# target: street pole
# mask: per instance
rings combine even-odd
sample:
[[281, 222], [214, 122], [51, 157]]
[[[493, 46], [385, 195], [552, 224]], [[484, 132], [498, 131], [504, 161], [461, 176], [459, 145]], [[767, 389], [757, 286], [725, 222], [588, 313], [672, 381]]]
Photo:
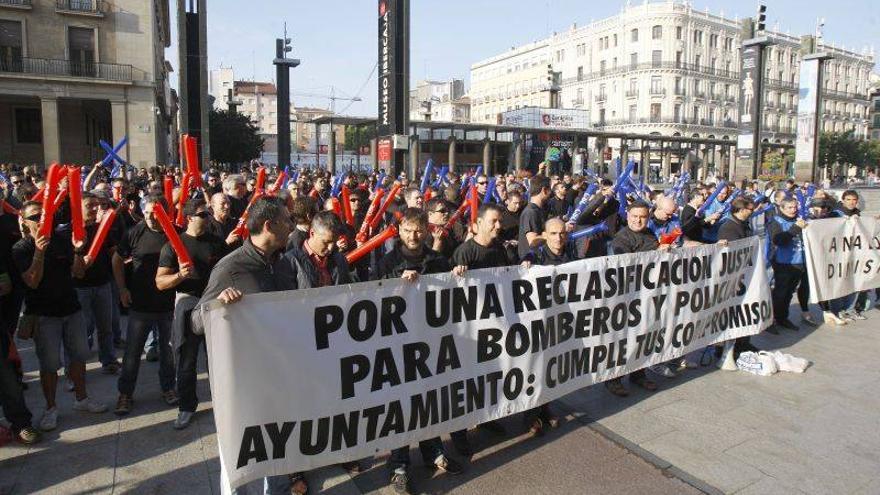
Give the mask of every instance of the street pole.
[[292, 50], [291, 39], [286, 36], [286, 25], [285, 28], [285, 38], [276, 40], [276, 56], [272, 63], [276, 66], [277, 92], [277, 120], [278, 142], [278, 168], [281, 170], [290, 165], [291, 144], [290, 125], [290, 96], [289, 69], [300, 65], [300, 60], [286, 58], [286, 54]]

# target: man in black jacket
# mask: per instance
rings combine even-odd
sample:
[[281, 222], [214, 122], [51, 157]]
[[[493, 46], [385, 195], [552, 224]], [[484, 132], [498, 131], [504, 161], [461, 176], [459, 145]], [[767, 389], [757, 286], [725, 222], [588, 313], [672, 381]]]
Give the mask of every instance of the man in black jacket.
[[[400, 238], [393, 249], [379, 262], [377, 278], [382, 279], [401, 278], [409, 282], [416, 282], [420, 274], [444, 273], [451, 269], [449, 263], [443, 256], [427, 247], [424, 241], [427, 236], [428, 217], [421, 209], [409, 208], [403, 212], [399, 225]], [[440, 437], [435, 437], [418, 443], [425, 465], [452, 474], [459, 474], [463, 471], [459, 463], [446, 455]], [[388, 464], [391, 471], [391, 484], [397, 494], [409, 494], [408, 467], [410, 463], [409, 446], [404, 446], [392, 451]]]
[[[669, 245], [661, 246], [656, 236], [648, 228], [648, 222], [650, 209], [648, 205], [642, 202], [637, 202], [630, 205], [627, 210], [627, 225], [616, 234], [611, 244], [615, 255], [669, 249]], [[629, 381], [649, 391], [656, 391], [657, 384], [647, 377], [644, 369], [640, 369], [629, 374]], [[607, 388], [612, 394], [623, 397], [629, 394], [622, 382], [622, 376], [605, 382]]]
[[[216, 299], [227, 305], [236, 303], [249, 294], [296, 289], [296, 278], [289, 261], [281, 256], [293, 227], [283, 200], [279, 197], [264, 196], [254, 202], [249, 211], [247, 226], [250, 235], [241, 246], [218, 262], [212, 271], [201, 298], [192, 313], [192, 329], [194, 334], [204, 334], [204, 324], [203, 313], [205, 305]], [[309, 490], [303, 473], [290, 474], [265, 478], [266, 493], [271, 495], [304, 494]]]
[[345, 258], [335, 247], [343, 229], [343, 224], [333, 211], [323, 211], [318, 213], [313, 217], [308, 237], [301, 246], [289, 249], [284, 255], [284, 259], [288, 262], [295, 278], [295, 289], [313, 288], [351, 283], [349, 268]]

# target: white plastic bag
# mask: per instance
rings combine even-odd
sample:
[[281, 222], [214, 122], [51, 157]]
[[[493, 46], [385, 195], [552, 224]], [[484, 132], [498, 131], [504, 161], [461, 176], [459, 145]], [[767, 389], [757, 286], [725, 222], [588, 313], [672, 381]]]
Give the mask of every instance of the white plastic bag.
[[777, 351], [771, 354], [779, 371], [798, 373], [803, 373], [809, 365], [811, 363], [806, 359], [783, 353], [781, 351]]
[[740, 354], [736, 361], [737, 368], [742, 371], [761, 376], [769, 376], [774, 374], [779, 370], [772, 355], [755, 353], [756, 352], [747, 351]]

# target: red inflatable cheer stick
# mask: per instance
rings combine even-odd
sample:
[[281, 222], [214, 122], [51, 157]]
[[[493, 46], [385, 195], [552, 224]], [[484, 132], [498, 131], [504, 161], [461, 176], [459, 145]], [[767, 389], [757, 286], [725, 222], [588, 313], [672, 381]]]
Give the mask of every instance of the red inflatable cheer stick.
[[192, 265], [192, 260], [188, 252], [182, 242], [179, 235], [172, 224], [171, 220], [161, 205], [157, 204], [154, 207], [154, 215], [162, 228], [177, 257], [179, 266]]
[[67, 171], [71, 211], [71, 216], [72, 238], [74, 245], [84, 241], [86, 236], [84, 225], [82, 207], [81, 172], [80, 167], [76, 166], [69, 166]]
[[346, 259], [349, 264], [353, 264], [363, 257], [371, 252], [383, 243], [397, 234], [397, 229], [394, 225], [390, 225], [386, 229], [346, 255]]
[[108, 211], [103, 217], [90, 247], [86, 255], [92, 260], [96, 259], [103, 245], [117, 215], [118, 211], [116, 208]]

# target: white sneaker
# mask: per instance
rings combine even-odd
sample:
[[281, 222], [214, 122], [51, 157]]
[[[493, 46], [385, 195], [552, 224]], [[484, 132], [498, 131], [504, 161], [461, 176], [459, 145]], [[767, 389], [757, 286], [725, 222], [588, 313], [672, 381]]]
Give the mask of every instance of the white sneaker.
[[801, 320], [805, 323], [812, 326], [819, 326], [819, 322], [815, 319], [814, 318], [810, 312], [802, 312]]
[[87, 397], [81, 400], [75, 400], [72, 408], [76, 411], [80, 411], [94, 413], [102, 413], [107, 411], [108, 407], [104, 404], [93, 401]]
[[666, 378], [673, 378], [677, 375], [673, 371], [669, 369], [669, 367], [664, 364], [660, 364], [658, 365], [654, 365], [647, 368], [652, 372], [658, 375], [662, 376]]
[[854, 310], [846, 310], [839, 312], [839, 316], [847, 320], [853, 321], [856, 320], [866, 320], [867, 318], [859, 312]]
[[731, 340], [724, 343], [724, 347], [721, 359], [717, 361], [716, 366], [723, 371], [737, 371], [738, 369], [734, 355], [734, 351], [735, 341]]
[[846, 320], [839, 317], [830, 311], [824, 311], [823, 316], [824, 322], [828, 324], [840, 326], [846, 325], [848, 323]]
[[193, 412], [184, 411], [180, 411], [177, 418], [173, 424], [173, 428], [177, 430], [181, 430], [187, 428], [190, 424], [194, 415]]
[[57, 406], [46, 410], [40, 422], [39, 426], [40, 430], [45, 431], [50, 431], [54, 430], [57, 426], [58, 416], [58, 411]]

